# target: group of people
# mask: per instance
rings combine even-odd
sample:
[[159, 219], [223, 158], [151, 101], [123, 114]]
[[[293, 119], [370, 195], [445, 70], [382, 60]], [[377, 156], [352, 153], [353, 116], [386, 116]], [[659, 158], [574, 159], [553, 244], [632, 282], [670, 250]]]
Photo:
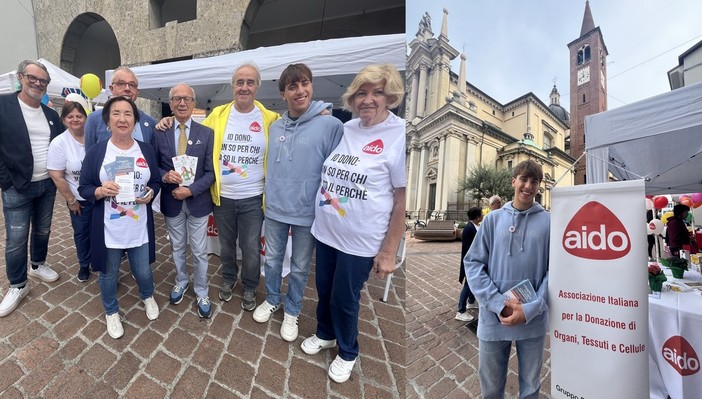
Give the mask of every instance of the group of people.
[[[518, 360], [519, 398], [538, 398], [541, 384], [540, 377], [548, 319], [547, 291], [548, 281], [550, 216], [535, 199], [543, 178], [542, 166], [532, 160], [520, 162], [514, 169], [511, 181], [514, 192], [513, 199], [503, 206], [499, 196], [494, 196], [489, 199], [490, 210], [484, 215], [480, 208], [475, 207], [468, 210], [469, 221], [463, 231], [459, 281], [463, 284], [455, 319], [466, 322], [474, 321], [474, 317], [466, 310], [479, 307], [477, 334], [479, 342], [479, 378], [482, 397], [488, 399], [504, 398], [511, 347], [515, 342]], [[535, 290], [536, 299], [528, 303], [522, 303], [516, 298], [503, 295], [523, 280], [528, 280]]]
[[[222, 280], [218, 295], [221, 301], [230, 302], [239, 278], [244, 286], [241, 305], [258, 323], [266, 323], [279, 308], [285, 309], [279, 336], [290, 343], [298, 338], [298, 320], [310, 271], [312, 255], [316, 248], [317, 327], [314, 335], [303, 340], [300, 348], [310, 355], [338, 345], [338, 354], [328, 369], [329, 378], [340, 383], [349, 379], [360, 349], [357, 340], [360, 293], [371, 272], [382, 278], [395, 269], [395, 255], [404, 230], [405, 198], [405, 122], [389, 110], [398, 106], [404, 96], [403, 79], [392, 65], [368, 65], [359, 72], [342, 98], [344, 108], [358, 116], [344, 124], [330, 114], [331, 104], [313, 100], [313, 73], [305, 64], [291, 64], [283, 70], [277, 84], [288, 109], [282, 116], [265, 108], [255, 97], [262, 80], [257, 65], [248, 62], [236, 68], [232, 78], [233, 102], [214, 108], [201, 125], [192, 119], [196, 98], [195, 90], [183, 82], [170, 89], [169, 104], [173, 115], [158, 122], [137, 108], [138, 79], [127, 66], [115, 69], [109, 86], [113, 95], [101, 109], [91, 113], [78, 103], [67, 102], [60, 115], [40, 102], [51, 79], [45, 67], [36, 61], [23, 61], [16, 72], [22, 88], [14, 94], [0, 96], [0, 175], [6, 231], [6, 268], [10, 287], [0, 304], [0, 317], [10, 315], [30, 291], [27, 275], [52, 283], [60, 276], [45, 263], [56, 189], [64, 198], [70, 214], [78, 261], [78, 281], [85, 282], [97, 271], [108, 333], [115, 340], [124, 334], [117, 296], [119, 268], [125, 253], [149, 321], [159, 318], [159, 305], [155, 302], [152, 264], [155, 260], [153, 200], [160, 193], [160, 210], [164, 214], [176, 272], [169, 302], [179, 305], [190, 285], [186, 264], [186, 244], [190, 245], [193, 262], [193, 288], [198, 316], [208, 319], [212, 312], [208, 289], [207, 224], [210, 212], [215, 216], [221, 249]], [[260, 277], [260, 237], [266, 238], [265, 275], [266, 298], [257, 304], [256, 293]], [[281, 293], [284, 254], [289, 235], [293, 244], [287, 295]], [[27, 262], [27, 244], [31, 225], [30, 266]], [[237, 241], [242, 253], [241, 272], [237, 263]]]

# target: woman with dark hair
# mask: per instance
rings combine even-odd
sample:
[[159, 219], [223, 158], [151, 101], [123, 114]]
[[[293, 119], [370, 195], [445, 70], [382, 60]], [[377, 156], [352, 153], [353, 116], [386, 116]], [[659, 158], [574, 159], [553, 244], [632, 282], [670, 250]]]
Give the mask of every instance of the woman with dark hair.
[[79, 264], [78, 281], [83, 282], [89, 281], [91, 258], [90, 253], [90, 222], [92, 211], [92, 205], [79, 195], [78, 189], [81, 167], [85, 156], [84, 137], [84, 127], [87, 115], [85, 110], [79, 102], [66, 102], [62, 110], [61, 119], [67, 130], [50, 143], [47, 158], [47, 169], [60, 194], [64, 197], [69, 210], [72, 227], [74, 231], [74, 240]]
[[154, 223], [151, 202], [160, 189], [160, 174], [152, 145], [131, 138], [139, 116], [138, 109], [132, 100], [121, 96], [108, 99], [101, 116], [111, 132], [110, 139], [99, 142], [89, 148], [81, 170], [79, 194], [94, 205], [91, 223], [91, 252], [94, 270], [101, 272], [99, 280], [101, 296], [106, 315], [107, 332], [114, 339], [120, 338], [124, 332], [119, 312], [117, 289], [119, 269], [123, 252], [127, 253], [132, 274], [137, 282], [140, 297], [143, 301], [148, 319], [155, 320], [159, 315], [159, 308], [153, 297], [154, 289], [153, 276], [150, 264], [155, 261]]

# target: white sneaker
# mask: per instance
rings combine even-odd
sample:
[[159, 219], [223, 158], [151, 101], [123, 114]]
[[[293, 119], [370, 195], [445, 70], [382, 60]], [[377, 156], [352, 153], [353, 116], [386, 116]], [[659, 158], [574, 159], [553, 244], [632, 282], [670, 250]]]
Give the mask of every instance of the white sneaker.
[[461, 321], [466, 322], [470, 322], [474, 320], [474, 316], [473, 316], [466, 311], [466, 312], [463, 313], [457, 312], [455, 319]]
[[6, 316], [13, 312], [17, 307], [23, 298], [27, 296], [30, 291], [28, 282], [23, 288], [10, 288], [5, 295], [0, 305], [0, 317]]
[[302, 342], [301, 347], [302, 351], [310, 355], [314, 355], [320, 352], [321, 350], [333, 348], [336, 344], [336, 340], [326, 340], [320, 339], [316, 334], [307, 338]]
[[298, 316], [293, 316], [285, 313], [283, 322], [281, 326], [280, 333], [281, 337], [286, 341], [291, 342], [295, 340], [298, 336]]
[[472, 303], [466, 302], [466, 308], [469, 309], [479, 309], [479, 304], [477, 300], [476, 300]]
[[122, 324], [121, 318], [118, 313], [115, 313], [111, 315], [106, 315], [106, 319], [107, 329], [108, 335], [114, 339], [117, 339], [123, 336], [124, 330]]
[[265, 299], [255, 310], [253, 314], [253, 318], [256, 322], [261, 323], [268, 322], [273, 313], [280, 308], [280, 304], [276, 305], [272, 305]]
[[328, 376], [334, 381], [338, 383], [342, 383], [347, 381], [350, 377], [353, 367], [355, 363], [355, 360], [347, 361], [343, 359], [338, 354], [331, 364], [328, 370]]
[[32, 266], [28, 266], [28, 275], [32, 277], [38, 278], [43, 281], [48, 283], [57, 281], [60, 275], [47, 266], [45, 263], [40, 265], [35, 270]]
[[155, 320], [158, 318], [159, 314], [159, 308], [153, 296], [143, 300], [143, 301], [146, 311], [147, 318], [150, 320]]

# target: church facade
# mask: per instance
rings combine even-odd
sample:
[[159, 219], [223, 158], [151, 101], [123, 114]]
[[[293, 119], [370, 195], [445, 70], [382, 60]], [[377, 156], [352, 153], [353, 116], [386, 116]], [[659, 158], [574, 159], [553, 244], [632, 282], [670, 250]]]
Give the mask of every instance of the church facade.
[[[485, 206], [487, 198], [471, 198], [457, 191], [458, 183], [466, 177], [470, 170], [480, 164], [510, 170], [523, 160], [532, 159], [542, 165], [545, 176], [536, 199], [549, 211], [551, 203], [550, 189], [559, 178], [558, 187], [574, 185], [574, 172], [568, 168], [576, 161], [565, 149], [570, 130], [570, 115], [560, 104], [560, 95], [554, 83], [548, 105], [530, 92], [503, 105], [466, 80], [466, 55], [460, 53], [448, 43], [448, 11], [444, 10], [440, 33], [436, 37], [432, 30], [431, 17], [426, 13], [420, 22], [416, 36], [409, 44], [410, 51], [407, 62], [406, 81], [408, 94], [406, 103], [407, 173], [407, 210], [413, 218], [442, 217], [448, 219], [464, 220], [468, 208], [472, 206]], [[460, 68], [458, 74], [451, 71], [450, 62], [460, 55]]]

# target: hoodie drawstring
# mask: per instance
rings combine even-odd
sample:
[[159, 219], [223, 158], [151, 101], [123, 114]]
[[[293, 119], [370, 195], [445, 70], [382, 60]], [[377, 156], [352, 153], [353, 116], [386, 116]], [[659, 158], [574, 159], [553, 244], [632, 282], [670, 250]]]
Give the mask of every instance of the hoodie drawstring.
[[[512, 213], [513, 220], [509, 230], [510, 234], [510, 241], [507, 255], [511, 257], [511, 250], [513, 235], [516, 231], [517, 223], [517, 218], [519, 214], [518, 212]], [[528, 221], [528, 217], [531, 212], [525, 212], [523, 227], [522, 225], [521, 232], [520, 252], [524, 252], [524, 245], [527, 227]]]
[[280, 162], [280, 155], [281, 157], [283, 147], [286, 145], [286, 142], [291, 141], [290, 145], [289, 160], [292, 160], [292, 156], [294, 151], [294, 136], [296, 132], [297, 128], [299, 124], [299, 120], [294, 122], [294, 127], [289, 137], [289, 141], [286, 136], [285, 132], [287, 132], [288, 126], [288, 119], [285, 120], [284, 133], [282, 137], [283, 139], [281, 145], [279, 146], [279, 150], [276, 158], [276, 162]]

